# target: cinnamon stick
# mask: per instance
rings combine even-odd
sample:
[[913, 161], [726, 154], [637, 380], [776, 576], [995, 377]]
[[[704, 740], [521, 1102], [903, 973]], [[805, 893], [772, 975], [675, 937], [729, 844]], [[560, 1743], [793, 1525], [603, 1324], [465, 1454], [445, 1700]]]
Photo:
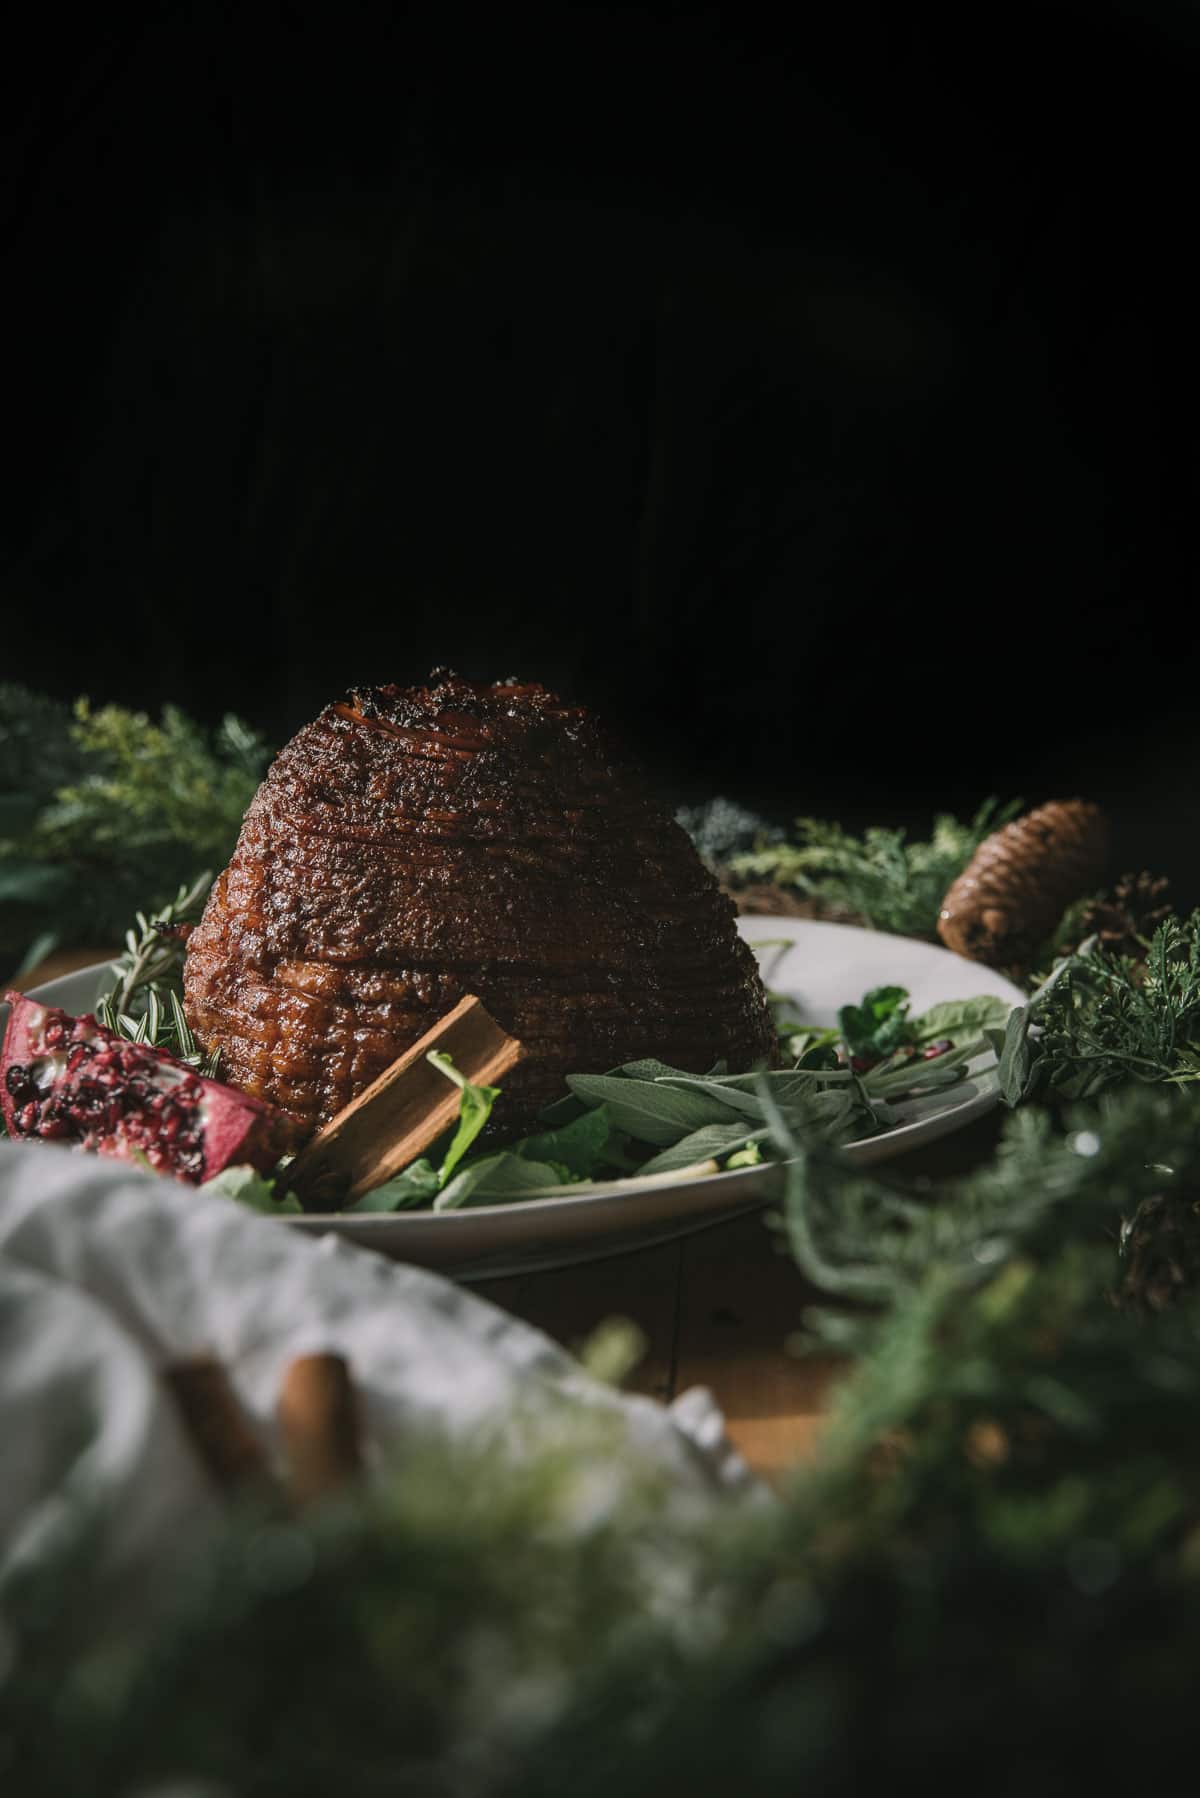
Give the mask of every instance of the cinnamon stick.
[[198, 1356], [167, 1365], [163, 1373], [189, 1436], [209, 1474], [224, 1491], [231, 1492], [253, 1487], [267, 1488], [271, 1482], [267, 1459], [239, 1404], [223, 1366], [212, 1356]]
[[357, 1403], [349, 1368], [343, 1357], [334, 1353], [316, 1353], [295, 1358], [286, 1370], [277, 1405], [277, 1416], [289, 1464], [291, 1495], [301, 1508], [332, 1495], [354, 1481], [361, 1473], [363, 1464]]
[[431, 1050], [445, 1051], [468, 1081], [478, 1085], [496, 1084], [524, 1055], [522, 1043], [505, 1033], [476, 997], [468, 996], [334, 1117], [296, 1157], [288, 1172], [288, 1184], [307, 1208], [350, 1202], [396, 1175], [457, 1120], [460, 1090], [426, 1060]]

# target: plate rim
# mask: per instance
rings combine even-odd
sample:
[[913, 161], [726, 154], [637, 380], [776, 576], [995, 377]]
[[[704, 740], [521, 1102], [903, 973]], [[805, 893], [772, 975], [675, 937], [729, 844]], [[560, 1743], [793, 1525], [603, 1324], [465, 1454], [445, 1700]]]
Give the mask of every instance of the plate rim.
[[[715, 1198], [726, 1184], [738, 1187], [748, 1204], [755, 1199], [753, 1188], [766, 1183], [783, 1163], [769, 1163], [762, 1166], [720, 1171], [687, 1179], [683, 1171], [590, 1183], [584, 1188], [565, 1186], [547, 1191], [540, 1197], [437, 1211], [427, 1208], [412, 1211], [281, 1214], [280, 1220], [307, 1229], [325, 1229], [352, 1221], [355, 1229], [371, 1234], [437, 1221], [442, 1228], [464, 1228], [476, 1220], [493, 1222], [516, 1215], [536, 1220], [620, 1198], [633, 1200], [649, 1192], [684, 1186], [700, 1188]], [[993, 1109], [1001, 1099], [994, 1064], [972, 1075], [977, 1088], [958, 1105], [894, 1126], [889, 1130], [838, 1147], [853, 1165], [863, 1166], [884, 1158], [869, 1152], [884, 1142], [897, 1154], [902, 1154], [916, 1135], [923, 1144], [965, 1126]], [[754, 923], [771, 927], [777, 936], [795, 936], [801, 931], [853, 938], [869, 937], [903, 945], [906, 952], [924, 949], [982, 971], [984, 964], [969, 961], [942, 945], [916, 938], [828, 920], [796, 918], [763, 913], [739, 913], [738, 926]], [[97, 979], [112, 968], [112, 961], [99, 961], [67, 972], [26, 991], [26, 996], [42, 1002], [45, 990], [67, 980]], [[988, 967], [986, 972], [1016, 1005], [1027, 997], [1004, 975]]]

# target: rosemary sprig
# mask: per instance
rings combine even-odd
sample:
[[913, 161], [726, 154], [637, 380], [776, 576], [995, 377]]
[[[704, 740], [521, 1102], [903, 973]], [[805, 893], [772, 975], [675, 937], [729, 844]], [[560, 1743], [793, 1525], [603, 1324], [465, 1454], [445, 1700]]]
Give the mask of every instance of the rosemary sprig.
[[182, 969], [185, 943], [170, 930], [173, 925], [197, 921], [212, 884], [212, 872], [206, 870], [189, 886], [181, 885], [174, 899], [151, 920], [141, 910], [135, 914], [138, 930], [131, 928], [125, 934], [125, 952], [111, 968], [117, 982], [109, 996], [116, 1012], [128, 1012], [138, 990], [169, 978]]
[[96, 1002], [96, 1018], [103, 1026], [133, 1041], [167, 1049], [172, 1055], [212, 1077], [219, 1066], [219, 1050], [205, 1058], [186, 1020], [182, 1005], [182, 972], [187, 943], [174, 927], [198, 920], [212, 883], [212, 873], [206, 870], [190, 884], [181, 885], [174, 899], [152, 918], [140, 911], [136, 914], [137, 928], [126, 931], [124, 954], [111, 967], [115, 985]]

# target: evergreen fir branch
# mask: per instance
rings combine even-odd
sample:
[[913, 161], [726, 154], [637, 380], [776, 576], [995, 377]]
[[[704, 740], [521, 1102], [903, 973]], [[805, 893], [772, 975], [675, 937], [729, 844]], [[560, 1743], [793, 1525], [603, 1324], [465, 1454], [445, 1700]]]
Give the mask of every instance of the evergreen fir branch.
[[733, 855], [730, 872], [741, 878], [767, 879], [816, 895], [854, 912], [875, 928], [899, 934], [935, 939], [937, 919], [945, 894], [987, 836], [1021, 811], [1020, 799], [1000, 807], [998, 800], [988, 799], [967, 823], [943, 813], [936, 816], [929, 840], [910, 841], [904, 829], [871, 826], [858, 838], [835, 823], [809, 818], [796, 819], [796, 839], [780, 843], [761, 841], [753, 851]]
[[[1009, 1119], [993, 1160], [969, 1174], [935, 1188], [849, 1167], [832, 1151], [799, 1145], [776, 1110], [771, 1124], [775, 1151], [788, 1158], [784, 1226], [797, 1266], [819, 1291], [831, 1298], [864, 1300], [878, 1308], [852, 1323], [838, 1311], [833, 1326], [838, 1342], [865, 1352], [875, 1340], [879, 1315], [900, 1310], [935, 1277], [950, 1299], [992, 1280], [1000, 1268], [1017, 1257], [1043, 1257], [1064, 1243], [1081, 1242], [1098, 1253], [1099, 1291], [1114, 1289], [1123, 1276], [1117, 1253], [1135, 1217], [1146, 1232], [1164, 1195], [1178, 1202], [1200, 1190], [1200, 1148], [1196, 1104], [1191, 1094], [1135, 1088], [1109, 1096], [1100, 1106], [1072, 1106], [1059, 1121], [1042, 1108], [1024, 1108]], [[823, 1331], [827, 1310], [818, 1304], [808, 1316], [818, 1332]]]
[[157, 723], [144, 714], [112, 705], [94, 710], [82, 699], [72, 711], [19, 687], [0, 689], [0, 954], [14, 967], [32, 940], [99, 943], [118, 939], [136, 906], [162, 907], [202, 866], [221, 867], [229, 860], [244, 814], [271, 753], [260, 737], [241, 721], [228, 716], [213, 739], [175, 707], [166, 707]]
[[1009, 1102], [1034, 1096], [1074, 1099], [1088, 1098], [1121, 1083], [1189, 1085], [1200, 1079], [1200, 910], [1184, 920], [1172, 915], [1156, 928], [1143, 961], [1105, 951], [1093, 937], [1057, 968], [1033, 1000], [1029, 1017], [1010, 1017], [1009, 1031], [1015, 1050], [1035, 1011], [1038, 1034], [1023, 1047], [1023, 1077], [1009, 1084]]

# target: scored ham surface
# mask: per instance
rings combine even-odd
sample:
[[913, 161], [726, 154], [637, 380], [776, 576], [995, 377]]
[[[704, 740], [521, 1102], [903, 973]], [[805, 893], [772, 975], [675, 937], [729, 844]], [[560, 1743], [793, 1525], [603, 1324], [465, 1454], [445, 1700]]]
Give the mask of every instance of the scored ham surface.
[[566, 1073], [602, 1071], [644, 1056], [701, 1072], [723, 1058], [734, 1072], [771, 1059], [775, 1036], [753, 954], [736, 934], [735, 913], [687, 839], [596, 719], [537, 685], [475, 683], [438, 670], [425, 688], [359, 689], [300, 731], [278, 756], [248, 810], [234, 856], [189, 941], [185, 976], [186, 1016], [206, 1049], [221, 1048], [223, 1077], [313, 1128], [328, 1120], [465, 995], [472, 992], [526, 1048], [526, 1058], [507, 1080], [497, 1120], [519, 1126], [562, 1090]]

